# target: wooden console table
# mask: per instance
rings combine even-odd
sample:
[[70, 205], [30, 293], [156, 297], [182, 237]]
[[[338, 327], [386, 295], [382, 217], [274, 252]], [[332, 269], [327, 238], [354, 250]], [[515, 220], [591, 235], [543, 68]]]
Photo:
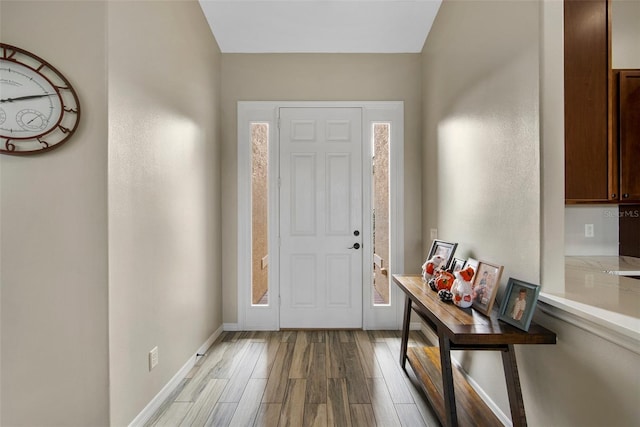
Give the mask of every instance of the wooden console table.
[[[487, 317], [471, 308], [461, 309], [451, 303], [441, 302], [436, 292], [432, 291], [419, 275], [393, 275], [393, 281], [402, 289], [406, 296], [401, 345], [400, 364], [404, 370], [407, 359], [418, 378], [432, 406], [443, 425], [448, 426], [503, 425], [482, 399], [468, 383], [463, 374], [457, 369], [452, 368], [450, 350], [489, 350], [501, 352], [509, 400], [513, 426], [527, 426], [514, 349], [514, 344], [556, 344], [556, 334], [543, 327], [532, 322], [529, 331], [525, 332], [498, 320], [496, 311]], [[409, 327], [412, 309], [434, 330], [439, 340], [439, 347], [408, 348]]]

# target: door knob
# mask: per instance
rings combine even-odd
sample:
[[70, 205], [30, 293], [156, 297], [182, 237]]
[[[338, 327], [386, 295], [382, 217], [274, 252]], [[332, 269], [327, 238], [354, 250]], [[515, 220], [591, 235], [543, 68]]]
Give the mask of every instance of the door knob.
[[353, 232], [354, 236], [359, 236], [360, 233], [359, 230], [356, 230]]
[[360, 244], [358, 243], [354, 243], [353, 246], [348, 248], [349, 249], [358, 249], [360, 248]]

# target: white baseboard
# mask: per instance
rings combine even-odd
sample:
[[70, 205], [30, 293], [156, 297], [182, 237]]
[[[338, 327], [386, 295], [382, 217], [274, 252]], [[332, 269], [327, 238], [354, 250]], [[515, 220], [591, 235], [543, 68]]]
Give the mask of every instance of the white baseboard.
[[223, 323], [222, 328], [223, 331], [239, 331], [240, 329], [240, 328], [238, 323]]
[[438, 338], [434, 331], [425, 324], [423, 322], [419, 322], [421, 327], [420, 329], [424, 336], [429, 340], [432, 345], [437, 346], [438, 344]]
[[412, 330], [421, 330], [422, 332], [423, 326], [422, 322], [411, 322], [409, 326], [409, 329]]
[[[238, 323], [224, 323], [222, 327], [224, 331], [240, 331], [241, 329]], [[410, 322], [410, 330], [424, 330], [422, 322]], [[390, 327], [386, 326], [380, 327], [374, 327], [366, 327], [365, 330], [397, 330], [398, 328], [394, 326]], [[266, 328], [258, 327], [252, 327], [248, 330], [254, 331], [265, 330], [270, 331], [279, 329], [268, 326], [264, 327]]]
[[134, 427], [143, 426], [152, 417], [162, 404], [166, 400], [194, 366], [196, 362], [196, 354], [203, 354], [223, 332], [223, 327], [221, 326], [205, 341], [187, 361], [182, 367], [160, 391], [135, 418], [129, 425], [129, 427]]
[[478, 394], [496, 416], [500, 420], [504, 426], [508, 427], [512, 427], [512, 423], [511, 418], [502, 411], [498, 406], [483, 389], [462, 367], [456, 359], [452, 358], [452, 362], [459, 370], [462, 374], [465, 379]]
[[[502, 411], [498, 406], [477, 382], [463, 369], [461, 365], [456, 359], [452, 357], [452, 364], [456, 366], [470, 385], [474, 389], [500, 421], [501, 421], [504, 426], [508, 427], [512, 427], [512, 422], [509, 416]], [[428, 326], [421, 322], [419, 322], [421, 327], [420, 329], [425, 336], [434, 346], [438, 344], [438, 337]]]

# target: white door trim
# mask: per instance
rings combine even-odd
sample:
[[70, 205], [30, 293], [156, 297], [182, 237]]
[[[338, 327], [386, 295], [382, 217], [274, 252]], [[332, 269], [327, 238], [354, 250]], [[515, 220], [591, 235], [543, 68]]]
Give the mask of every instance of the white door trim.
[[[279, 169], [278, 160], [278, 152], [277, 111], [276, 104], [260, 102], [238, 102], [238, 111], [238, 222], [237, 285], [238, 297], [237, 301], [238, 319], [236, 330], [279, 330], [279, 313], [277, 298], [279, 294], [278, 283], [278, 269], [271, 267], [279, 264], [277, 251], [269, 254], [269, 278], [268, 276], [270, 304], [266, 306], [255, 306], [251, 304], [252, 241], [251, 198], [251, 176], [252, 172], [251, 157], [251, 144], [250, 123], [269, 123], [269, 171], [268, 226], [269, 230], [278, 230], [278, 200], [277, 173]], [[277, 241], [273, 241], [275, 233], [269, 233], [269, 247], [277, 247]]]
[[[402, 272], [404, 267], [404, 171], [404, 103], [400, 101], [302, 101], [242, 101], [237, 103], [238, 123], [238, 211], [237, 294], [238, 330], [279, 330], [278, 286], [279, 278], [277, 251], [270, 251], [269, 256], [269, 306], [252, 306], [250, 302], [251, 274], [251, 153], [249, 125], [256, 122], [269, 123], [269, 195], [269, 248], [275, 248], [278, 244], [278, 235], [272, 230], [278, 230], [278, 208], [279, 202], [277, 181], [279, 168], [277, 116], [278, 107], [352, 107], [363, 108], [363, 212], [371, 212], [371, 144], [373, 123], [385, 122], [391, 124], [390, 165], [390, 210], [391, 274]], [[373, 255], [370, 250], [363, 250], [363, 329], [400, 329], [403, 306], [399, 289], [392, 283], [390, 295], [391, 304], [387, 306], [373, 306], [370, 280]], [[364, 249], [373, 247], [371, 215], [363, 215], [363, 239]]]

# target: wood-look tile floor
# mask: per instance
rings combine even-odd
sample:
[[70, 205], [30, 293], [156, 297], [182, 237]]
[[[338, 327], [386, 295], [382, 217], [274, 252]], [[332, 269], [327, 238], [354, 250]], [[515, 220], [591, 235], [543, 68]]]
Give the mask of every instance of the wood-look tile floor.
[[[224, 332], [146, 425], [153, 426], [353, 426], [410, 426], [440, 426], [409, 367], [406, 374], [399, 366], [400, 331], [315, 331], [244, 332]], [[409, 345], [430, 345], [423, 335], [417, 331], [411, 331]]]

